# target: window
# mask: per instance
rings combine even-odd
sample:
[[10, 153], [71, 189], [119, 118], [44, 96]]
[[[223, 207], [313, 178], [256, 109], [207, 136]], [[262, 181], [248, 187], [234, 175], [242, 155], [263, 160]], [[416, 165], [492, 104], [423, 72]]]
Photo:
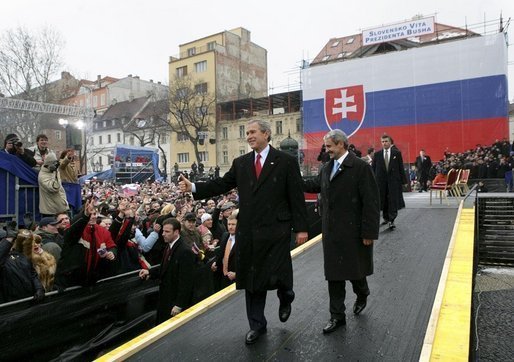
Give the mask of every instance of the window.
[[95, 94], [95, 96], [93, 96], [93, 107], [97, 107], [98, 103], [98, 98]]
[[212, 41], [212, 42], [207, 43], [207, 48], [209, 51], [214, 50], [215, 50], [216, 46], [216, 41]]
[[176, 69], [176, 76], [179, 78], [185, 77], [187, 74], [187, 66], [183, 66]]
[[196, 116], [199, 117], [205, 117], [207, 114], [207, 106], [202, 106], [200, 107], [196, 107]]
[[187, 97], [188, 93], [188, 89], [186, 88], [180, 88], [179, 90], [178, 88], [176, 95], [176, 99], [183, 99]]
[[277, 121], [276, 124], [276, 134], [282, 134], [283, 132], [282, 123], [284, 122], [280, 121]]
[[98, 159], [98, 163], [101, 165], [103, 165], [103, 161], [102, 156], [99, 156]]
[[107, 124], [107, 121], [103, 121], [102, 123], [102, 127], [105, 128]]
[[109, 135], [111, 134], [107, 135], [107, 143], [110, 144], [111, 142], [111, 135]]
[[246, 149], [244, 148], [240, 148], [239, 153], [240, 156], [246, 154]]
[[189, 153], [178, 153], [177, 156], [178, 162], [181, 163], [188, 163], [189, 161]]
[[239, 138], [245, 138], [246, 136], [245, 130], [245, 126], [244, 125], [240, 125], [239, 128]]
[[353, 37], [349, 39], [348, 39], [346, 43], [348, 44], [352, 44], [353, 43], [355, 39]]
[[222, 152], [223, 158], [223, 164], [228, 164], [228, 151], [224, 151]]
[[121, 134], [119, 133], [117, 133], [117, 141], [118, 143], [121, 142]]
[[208, 152], [206, 151], [201, 151], [203, 152], [199, 152], [199, 161], [202, 162], [208, 162], [209, 158], [208, 160]]
[[99, 145], [103, 143], [101, 134], [98, 138], [98, 143]]
[[196, 85], [195, 86], [195, 93], [198, 94], [206, 94], [207, 92], [207, 83], [201, 83]]
[[322, 61], [326, 61], [329, 60], [330, 56], [331, 55], [327, 55], [323, 57], [322, 60]]
[[93, 147], [94, 143], [94, 137], [91, 137], [91, 144]]
[[105, 99], [105, 94], [101, 94], [100, 99], [100, 106], [104, 106], [106, 104]]
[[62, 138], [62, 132], [60, 130], [56, 130], [55, 133], [55, 137], [57, 140], [61, 140]]
[[300, 133], [302, 132], [303, 126], [301, 119], [297, 119], [296, 122], [296, 131]]
[[161, 133], [160, 136], [160, 141], [159, 141], [161, 145], [166, 144], [168, 142], [167, 139], [167, 134], [165, 133]]
[[333, 42], [331, 46], [332, 47], [337, 47], [339, 44], [340, 43], [339, 40], [337, 40]]
[[338, 54], [337, 58], [343, 58], [346, 54], [346, 52], [342, 52]]
[[227, 127], [223, 127], [222, 130], [222, 139], [226, 140], [227, 138], [228, 140], [228, 129]]
[[112, 120], [107, 120], [105, 123], [105, 127], [111, 127], [113, 123]]
[[196, 48], [194, 47], [187, 49], [187, 54], [188, 56], [192, 56], [196, 54]]
[[188, 140], [188, 138], [187, 134], [183, 132], [179, 132], [178, 134], [177, 132], [177, 141], [179, 142], [183, 142]]
[[200, 61], [202, 62], [195, 63], [195, 72], [199, 73], [201, 72], [205, 72], [207, 69], [207, 61]]
[[130, 136], [129, 140], [129, 144], [132, 145], [134, 145], [134, 136]]

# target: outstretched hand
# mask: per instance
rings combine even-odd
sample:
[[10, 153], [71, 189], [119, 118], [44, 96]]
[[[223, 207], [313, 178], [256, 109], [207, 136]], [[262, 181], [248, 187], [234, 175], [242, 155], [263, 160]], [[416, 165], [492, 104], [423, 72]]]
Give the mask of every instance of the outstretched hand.
[[180, 174], [179, 178], [179, 182], [178, 184], [181, 191], [182, 192], [191, 192], [192, 190], [192, 183], [182, 174]]

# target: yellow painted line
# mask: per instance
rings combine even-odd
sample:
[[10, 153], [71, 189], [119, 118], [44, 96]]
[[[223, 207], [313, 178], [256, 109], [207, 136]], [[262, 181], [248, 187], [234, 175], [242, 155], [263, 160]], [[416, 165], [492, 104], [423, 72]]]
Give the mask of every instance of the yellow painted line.
[[447, 253], [426, 334], [419, 361], [468, 361], [470, 337], [472, 291], [475, 214], [475, 209], [464, 209], [461, 202]]
[[[109, 361], [122, 361], [133, 355], [191, 320], [195, 318], [236, 293], [235, 285], [233, 284], [205, 299], [174, 317], [166, 321], [135, 338], [130, 341], [98, 358], [96, 361], [104, 362]], [[318, 243], [321, 239], [321, 234], [291, 251], [292, 258], [296, 257]]]

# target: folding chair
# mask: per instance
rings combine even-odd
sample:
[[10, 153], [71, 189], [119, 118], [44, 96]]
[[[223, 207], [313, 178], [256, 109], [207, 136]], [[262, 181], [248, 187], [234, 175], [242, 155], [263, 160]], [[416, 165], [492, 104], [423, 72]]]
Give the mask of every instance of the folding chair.
[[446, 182], [432, 184], [430, 190], [430, 205], [432, 205], [432, 191], [439, 192], [440, 204], [442, 204], [443, 195], [446, 200], [449, 206], [449, 201], [446, 194], [452, 192], [456, 181], [458, 176], [458, 170], [452, 169], [448, 172]]

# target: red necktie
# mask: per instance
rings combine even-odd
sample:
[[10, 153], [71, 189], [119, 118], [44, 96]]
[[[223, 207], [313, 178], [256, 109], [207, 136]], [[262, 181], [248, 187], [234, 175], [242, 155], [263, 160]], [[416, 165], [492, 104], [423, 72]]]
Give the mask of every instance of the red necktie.
[[261, 161], [260, 163], [261, 155], [259, 154], [257, 154], [255, 164], [255, 171], [257, 179], [259, 178], [262, 168]]

